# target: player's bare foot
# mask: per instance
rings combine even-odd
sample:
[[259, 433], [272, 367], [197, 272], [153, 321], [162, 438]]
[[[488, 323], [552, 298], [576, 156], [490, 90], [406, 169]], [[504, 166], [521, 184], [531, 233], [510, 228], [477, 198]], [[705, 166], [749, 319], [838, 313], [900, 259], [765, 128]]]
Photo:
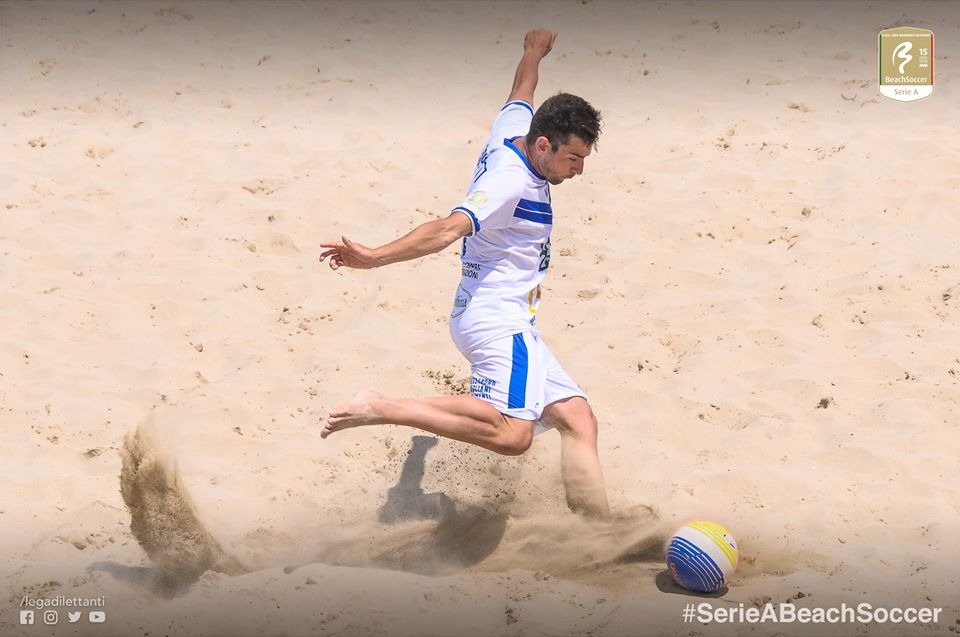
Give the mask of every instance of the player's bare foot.
[[326, 438], [331, 434], [342, 429], [368, 425], [381, 424], [385, 423], [376, 412], [375, 403], [384, 397], [381, 393], [369, 389], [361, 389], [348, 401], [331, 411], [326, 424], [321, 432], [321, 438]]

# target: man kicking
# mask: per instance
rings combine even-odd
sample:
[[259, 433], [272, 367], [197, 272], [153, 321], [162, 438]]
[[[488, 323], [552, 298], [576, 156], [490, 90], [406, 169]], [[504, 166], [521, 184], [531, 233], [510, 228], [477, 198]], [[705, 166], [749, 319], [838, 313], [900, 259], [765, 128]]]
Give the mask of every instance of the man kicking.
[[365, 388], [331, 413], [321, 437], [349, 427], [382, 424], [406, 425], [508, 455], [520, 455], [530, 447], [535, 434], [555, 427], [561, 435], [561, 470], [570, 510], [590, 516], [606, 516], [609, 510], [597, 448], [598, 423], [582, 390], [573, 382], [544, 343], [534, 321], [541, 297], [540, 285], [550, 264], [550, 238], [553, 220], [550, 187], [582, 173], [585, 159], [596, 145], [600, 132], [600, 113], [580, 97], [562, 92], [546, 100], [534, 114], [533, 103], [540, 62], [551, 50], [557, 34], [538, 28], [525, 34], [523, 50], [508, 100], [494, 121], [491, 136], [479, 158], [466, 198], [447, 218], [426, 222], [397, 240], [372, 249], [343, 237], [340, 242], [322, 243], [321, 262], [327, 259], [332, 270], [342, 267], [369, 269], [437, 253], [461, 238], [462, 279], [456, 291], [450, 323], [454, 343], [471, 364], [471, 395], [396, 399]]

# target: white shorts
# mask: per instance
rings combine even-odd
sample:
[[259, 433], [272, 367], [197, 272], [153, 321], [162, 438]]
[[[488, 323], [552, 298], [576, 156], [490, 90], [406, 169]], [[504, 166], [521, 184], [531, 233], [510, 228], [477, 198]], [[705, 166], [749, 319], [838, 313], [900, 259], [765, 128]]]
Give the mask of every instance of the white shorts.
[[469, 353], [467, 357], [471, 365], [471, 395], [490, 403], [500, 412], [508, 416], [535, 422], [535, 435], [549, 429], [553, 426], [539, 420], [544, 408], [553, 402], [575, 396], [586, 396], [565, 371], [537, 332], [523, 332], [492, 341]]

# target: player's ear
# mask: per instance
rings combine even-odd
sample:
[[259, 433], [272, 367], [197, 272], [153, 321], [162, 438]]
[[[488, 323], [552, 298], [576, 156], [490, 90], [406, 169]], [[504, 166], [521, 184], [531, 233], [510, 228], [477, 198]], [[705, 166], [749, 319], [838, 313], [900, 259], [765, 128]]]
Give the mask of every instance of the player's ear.
[[542, 153], [546, 153], [552, 151], [552, 145], [550, 141], [547, 137], [543, 136], [539, 136], [536, 141], [535, 145], [538, 151]]

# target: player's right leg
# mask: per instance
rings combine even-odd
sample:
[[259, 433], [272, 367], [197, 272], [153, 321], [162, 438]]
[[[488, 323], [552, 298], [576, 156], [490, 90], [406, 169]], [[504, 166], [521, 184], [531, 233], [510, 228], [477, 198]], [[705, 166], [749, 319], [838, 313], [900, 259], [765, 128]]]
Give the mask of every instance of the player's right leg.
[[410, 426], [441, 436], [473, 444], [504, 455], [520, 455], [529, 448], [533, 437], [533, 421], [510, 417], [501, 413], [489, 403], [475, 397], [467, 395], [426, 398], [391, 398], [367, 388], [356, 393], [350, 400], [331, 412], [326, 425], [321, 433], [322, 439], [342, 429], [368, 425], [391, 424]]
[[583, 396], [573, 396], [549, 404], [543, 413], [543, 418], [558, 429], [561, 435], [561, 473], [565, 486], [567, 503], [572, 511], [594, 517], [604, 517], [610, 513], [599, 456], [597, 443], [598, 425], [597, 420], [589, 404]]

